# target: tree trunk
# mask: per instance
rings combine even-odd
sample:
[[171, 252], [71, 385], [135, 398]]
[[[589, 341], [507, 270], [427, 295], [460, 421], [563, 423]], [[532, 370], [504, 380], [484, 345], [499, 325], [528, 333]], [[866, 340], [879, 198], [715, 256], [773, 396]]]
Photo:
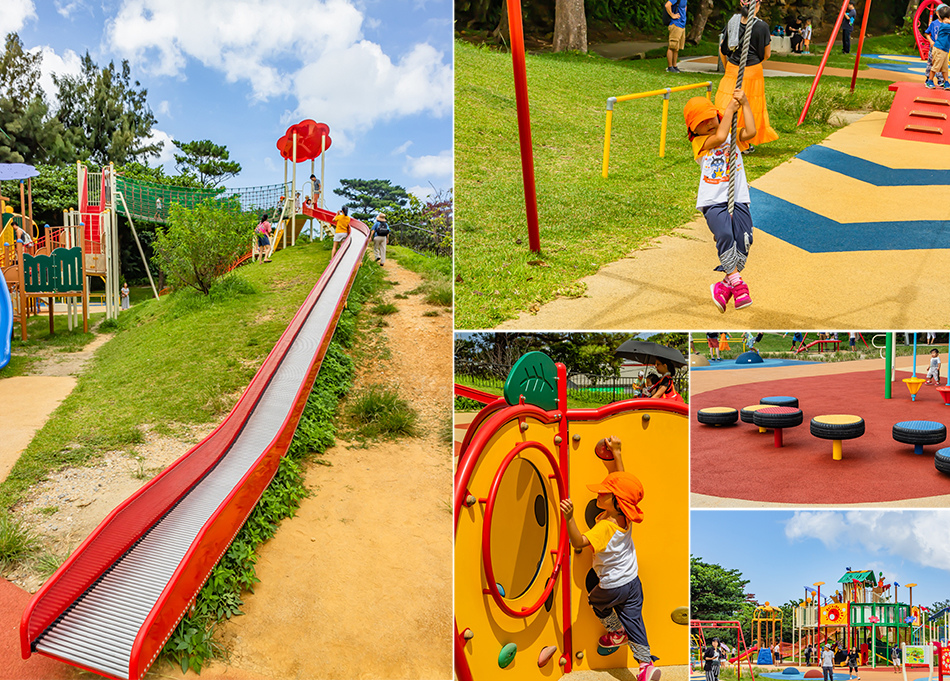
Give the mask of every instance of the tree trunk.
[[472, 17], [468, 22], [466, 27], [471, 28], [474, 26], [481, 26], [485, 24], [490, 6], [490, 0], [472, 0], [469, 7]]
[[687, 41], [692, 44], [698, 44], [702, 37], [706, 23], [713, 9], [713, 0], [701, 0], [699, 9], [694, 18], [693, 24], [687, 37]]
[[554, 36], [553, 41], [553, 48], [554, 52], [573, 50], [587, 53], [587, 30], [584, 0], [556, 0]]
[[502, 41], [506, 45], [510, 45], [510, 33], [507, 8], [503, 2], [503, 6], [500, 19], [498, 25], [492, 33], [492, 36]]

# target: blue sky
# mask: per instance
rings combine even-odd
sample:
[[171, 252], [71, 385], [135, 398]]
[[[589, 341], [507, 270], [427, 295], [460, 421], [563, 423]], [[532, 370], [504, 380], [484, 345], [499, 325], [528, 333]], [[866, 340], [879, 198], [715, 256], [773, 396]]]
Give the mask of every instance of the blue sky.
[[[387, 179], [420, 195], [452, 187], [452, 4], [444, 0], [3, 0], [0, 32], [17, 31], [27, 49], [43, 50], [44, 85], [48, 98], [55, 95], [50, 73], [79, 73], [79, 59], [87, 50], [99, 67], [128, 58], [134, 77], [148, 90], [148, 102], [158, 120], [155, 130], [159, 139], [210, 140], [228, 147], [232, 159], [244, 166], [241, 175], [226, 182], [230, 188], [274, 184], [283, 181], [283, 164], [275, 145], [288, 126], [307, 118], [328, 124], [333, 143], [326, 156], [327, 207], [336, 208], [343, 200], [331, 193], [340, 178]], [[297, 165], [298, 187], [309, 175], [309, 162]], [[162, 159], [173, 172], [172, 145], [167, 143]]]
[[846, 568], [874, 570], [877, 577], [883, 571], [886, 582], [899, 582], [898, 597], [902, 603], [908, 600], [907, 583], [914, 583], [913, 602], [927, 605], [950, 597], [950, 511], [897, 511], [869, 510], [847, 511], [695, 511], [691, 513], [691, 554], [707, 562], [738, 569], [750, 582], [746, 593], [753, 593], [758, 601], [780, 605], [804, 595], [803, 587], [819, 581], [825, 582], [821, 595], [844, 574]]

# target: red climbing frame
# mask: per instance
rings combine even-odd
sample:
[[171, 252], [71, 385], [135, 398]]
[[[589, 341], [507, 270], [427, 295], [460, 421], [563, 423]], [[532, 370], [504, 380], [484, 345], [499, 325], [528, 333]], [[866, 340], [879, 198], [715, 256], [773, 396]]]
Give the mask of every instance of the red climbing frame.
[[929, 12], [928, 26], [933, 19], [936, 7], [940, 4], [939, 0], [922, 0], [917, 9], [914, 16], [914, 34], [915, 40], [920, 56], [922, 60], [927, 60], [929, 55], [930, 45], [925, 35], [920, 30], [920, 20], [926, 10]]
[[[755, 649], [749, 649], [745, 643], [740, 621], [732, 621], [698, 620], [690, 620], [690, 629], [698, 628], [698, 636], [701, 647], [705, 647], [705, 639], [703, 631], [704, 628], [718, 629], [730, 629], [735, 628], [737, 632], [737, 644], [736, 648], [737, 656], [733, 659], [729, 659], [729, 662], [737, 661], [737, 679], [741, 679], [741, 660], [745, 659], [749, 667], [750, 678], [754, 678], [751, 660], [751, 654]], [[746, 652], [741, 654], [741, 648], [745, 648]]]
[[[803, 123], [821, 78], [828, 59], [833, 49], [834, 43], [841, 26], [849, 4], [852, 0], [843, 0], [842, 6], [824, 53], [801, 114], [796, 125], [800, 126]], [[864, 35], [862, 31], [859, 41], [863, 44], [863, 39]], [[867, 15], [867, 9], [870, 3], [868, 2], [865, 9], [865, 18]]]

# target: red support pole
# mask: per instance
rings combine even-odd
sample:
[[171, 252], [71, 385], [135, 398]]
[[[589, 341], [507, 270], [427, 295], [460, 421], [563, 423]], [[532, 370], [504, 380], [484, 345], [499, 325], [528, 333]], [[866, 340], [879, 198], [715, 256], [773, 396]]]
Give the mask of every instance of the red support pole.
[[529, 247], [532, 252], [540, 253], [539, 227], [530, 122], [527, 86], [525, 53], [521, 7], [521, 0], [507, 0], [507, 6], [513, 65], [519, 135], [529, 241]]
[[832, 51], [836, 37], [840, 28], [850, 0], [844, 0], [832, 33], [823, 56], [803, 109], [797, 124], [799, 126], [802, 124], [806, 116], [820, 80], [828, 58]]
[[858, 69], [864, 41], [866, 34], [866, 30], [868, 18], [870, 12], [871, 0], [866, 0], [863, 12], [861, 31], [859, 38], [853, 73], [850, 88], [851, 92], [854, 92], [855, 88]]
[[[558, 424], [558, 430], [561, 440], [558, 446], [558, 455], [560, 471], [566, 492], [570, 495], [569, 460], [569, 445], [570, 439], [567, 412], [567, 375], [566, 366], [562, 363], [557, 363], [557, 386], [559, 419]], [[564, 661], [563, 670], [565, 674], [572, 671], [573, 657], [573, 639], [571, 601], [571, 563], [572, 551], [569, 547], [563, 554], [563, 564], [560, 574], [562, 594], [562, 621]]]

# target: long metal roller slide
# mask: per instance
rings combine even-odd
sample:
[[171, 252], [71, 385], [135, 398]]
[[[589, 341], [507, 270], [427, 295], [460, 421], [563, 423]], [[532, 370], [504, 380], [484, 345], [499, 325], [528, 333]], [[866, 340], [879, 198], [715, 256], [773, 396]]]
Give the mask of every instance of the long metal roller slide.
[[[24, 659], [37, 652], [113, 678], [142, 678], [273, 477], [281, 457], [286, 453], [362, 258], [370, 232], [364, 224], [353, 219], [351, 233], [316, 284], [230, 414], [217, 429], [113, 511], [34, 596], [21, 618], [21, 651]], [[314, 216], [329, 222], [334, 214], [316, 208]]]

